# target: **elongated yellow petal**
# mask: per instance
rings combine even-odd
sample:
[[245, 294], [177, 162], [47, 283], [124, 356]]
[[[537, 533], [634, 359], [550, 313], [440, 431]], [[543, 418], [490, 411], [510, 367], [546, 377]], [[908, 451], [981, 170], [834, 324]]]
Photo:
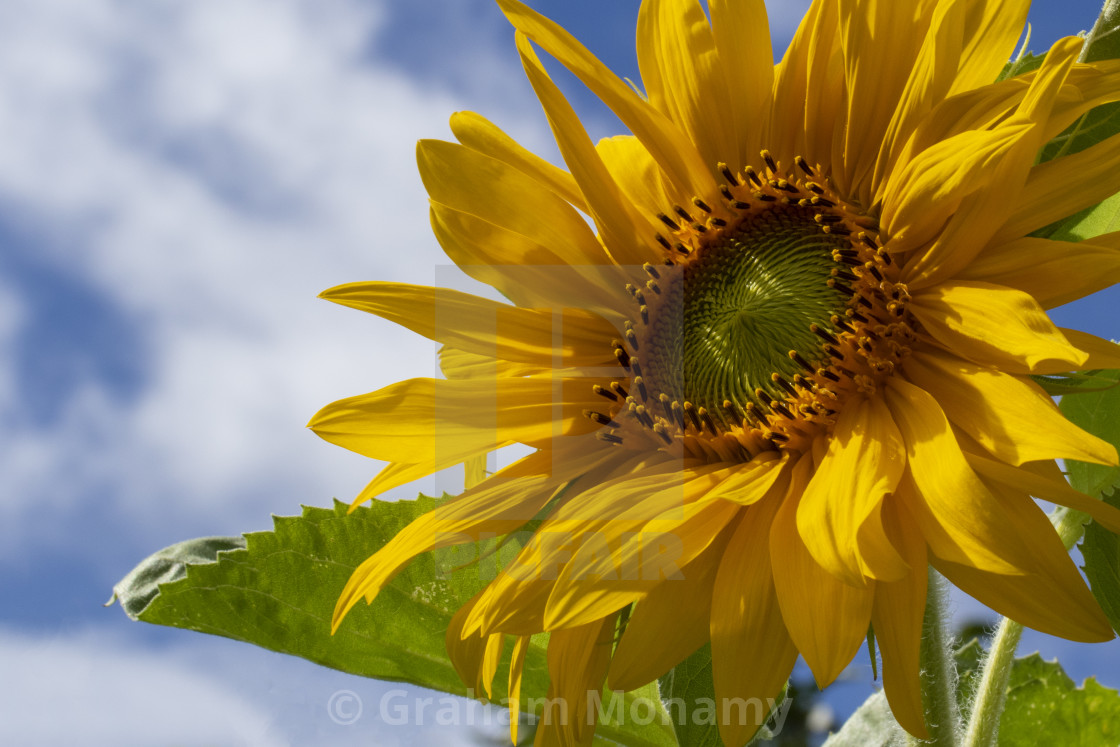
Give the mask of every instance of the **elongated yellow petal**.
[[682, 569], [709, 547], [740, 509], [735, 505], [722, 502], [710, 502], [686, 508], [684, 520], [650, 522], [639, 531], [628, 532], [616, 550], [605, 534], [585, 534], [571, 551], [572, 560], [564, 567], [550, 594], [545, 613], [545, 627], [549, 629], [577, 625], [613, 612], [634, 601], [660, 583], [684, 579]]
[[[620, 321], [629, 308], [614, 290], [627, 280], [584, 225], [579, 236], [565, 238], [542, 236], [536, 240], [473, 215], [433, 202], [431, 206], [431, 223], [434, 234], [445, 252], [466, 274], [497, 289], [520, 307], [549, 307], [578, 306], [613, 320]], [[589, 264], [581, 236], [589, 237], [598, 256]], [[547, 246], [540, 241], [556, 241]]]
[[993, 242], [1005, 242], [1020, 237], [1095, 204], [1120, 191], [1120, 155], [1115, 138], [1108, 138], [1077, 153], [1048, 161], [1033, 167], [1026, 184], [1019, 196], [1013, 201], [1014, 210], [1007, 222], [994, 236]]
[[488, 533], [492, 536], [508, 533], [532, 519], [547, 503], [568, 476], [545, 477], [540, 473], [550, 468], [551, 454], [539, 453], [529, 456], [496, 475], [479, 488], [464, 493], [447, 504], [416, 519], [354, 571], [336, 605], [331, 630], [336, 629], [347, 612], [362, 598], [370, 602], [401, 568], [419, 554], [442, 547], [478, 540], [480, 533]]
[[1115, 464], [1117, 456], [1114, 447], [1070, 423], [1041, 388], [1025, 377], [1008, 374], [963, 360], [951, 354], [928, 350], [914, 354], [906, 361], [905, 374], [910, 380], [932, 395], [948, 416], [987, 450], [1003, 461], [1018, 465], [1031, 461], [1064, 458], [1103, 464]]
[[877, 518], [884, 498], [894, 490], [905, 468], [905, 447], [890, 412], [879, 397], [846, 402], [838, 418], [825, 455], [805, 490], [797, 509], [797, 526], [802, 539], [815, 560], [828, 572], [854, 586], [865, 586], [868, 579], [896, 581], [908, 572], [907, 566], [885, 535]]
[[934, 286], [914, 294], [910, 308], [931, 336], [957, 354], [981, 364], [992, 365], [1016, 373], [1036, 373], [1054, 365], [1060, 370], [1079, 370], [1088, 356], [1070, 344], [1035, 300], [1022, 291], [978, 281], [957, 281]]
[[1021, 573], [1032, 565], [1031, 549], [1022, 540], [1006, 530], [1007, 518], [988, 490], [968, 465], [954, 437], [948, 420], [931, 394], [894, 376], [889, 382], [885, 395], [895, 421], [906, 443], [909, 470], [898, 485], [897, 493], [917, 522], [932, 551], [945, 559], [1005, 574]]
[[[891, 252], [905, 252], [919, 247], [936, 238], [964, 201], [989, 189], [997, 176], [996, 166], [1007, 157], [1029, 129], [1027, 124], [1000, 128], [992, 131], [967, 131], [936, 143], [892, 174], [886, 184], [883, 200], [882, 226], [890, 238]], [[914, 275], [922, 268], [915, 264], [908, 272]]]
[[[953, 584], [1000, 614], [1035, 630], [1075, 641], [1100, 642], [1111, 640], [1114, 634], [1106, 620], [1096, 620], [1089, 608], [1072, 608], [1066, 605], [1070, 595], [1052, 580], [1038, 573], [1030, 573], [1017, 576], [1005, 576], [935, 558], [930, 561]], [[1087, 605], [1090, 600], [1079, 600]]]
[[958, 162], [965, 173], [974, 174], [976, 168], [991, 170], [987, 187], [975, 193], [954, 212], [931, 245], [906, 262], [903, 277], [911, 291], [945, 281], [963, 269], [992, 239], [998, 228], [1014, 211], [1016, 205], [1006, 195], [1018, 194], [1027, 180], [1034, 155], [1042, 144], [1045, 123], [1082, 45], [1074, 38], [1055, 43], [1012, 116], [994, 129], [1011, 135], [1007, 147], [997, 153], [986, 167], [966, 162]]
[[645, 0], [639, 7], [637, 34], [637, 57], [642, 79], [650, 104], [670, 118], [694, 143], [702, 159], [711, 168], [737, 150], [737, 138], [728, 105], [728, 88], [723, 68], [720, 64], [711, 28], [706, 15], [698, 0]]
[[[612, 510], [599, 520], [589, 518], [570, 520], [560, 517], [576, 509], [575, 501], [541, 527], [541, 533], [552, 532], [576, 536], [576, 542], [562, 551], [568, 556], [549, 598], [545, 616], [546, 627], [550, 629], [578, 625], [614, 612], [664, 581], [681, 578], [681, 569], [709, 548], [739, 509], [737, 505], [709, 498], [735, 468], [709, 469], [700, 472], [680, 486], [660, 490], [642, 501], [640, 506], [616, 514]], [[545, 568], [556, 567], [555, 559], [546, 556], [542, 561]]]
[[[1113, 369], [1120, 368], [1120, 345], [1113, 342], [1079, 330], [1060, 328], [1060, 330], [1074, 346], [1083, 352], [1089, 355], [1082, 367], [1087, 370], [1098, 369]], [[1053, 373], [1061, 373], [1059, 370]]]
[[560, 151], [585, 197], [586, 203], [612, 258], [620, 264], [636, 265], [659, 261], [658, 251], [654, 249], [652, 217], [641, 216], [624, 197], [600, 158], [573, 109], [547, 74], [525, 36], [519, 33], [517, 37], [519, 51], [525, 71], [544, 109]]
[[[520, 635], [545, 630], [545, 609], [556, 583], [564, 569], [581, 549], [588, 555], [599, 552], [610, 569], [609, 543], [616, 542], [625, 531], [635, 532], [660, 515], [668, 513], [678, 521], [684, 518], [684, 500], [698, 498], [710, 487], [694, 478], [698, 473], [681, 469], [678, 461], [664, 458], [644, 463], [641, 456], [614, 466], [607, 452], [602, 471], [591, 470], [566, 492], [564, 498], [517, 555], [486, 589], [465, 626], [468, 631], [479, 629], [489, 633], [498, 630]], [[701, 468], [701, 475], [719, 468]], [[600, 577], [609, 576], [606, 571], [600, 571]], [[648, 592], [652, 582], [642, 589]], [[631, 602], [637, 594], [626, 598]]]
[[538, 728], [538, 734], [542, 731], [559, 734], [561, 744], [576, 747], [591, 744], [598, 710], [589, 710], [589, 694], [598, 694], [603, 686], [610, 660], [616, 617], [611, 617], [584, 626], [554, 632], [549, 639], [547, 657], [550, 682], [547, 696], [557, 710], [550, 714], [546, 711]]
[[736, 140], [728, 151], [719, 154], [718, 160], [722, 160], [737, 169], [752, 160], [766, 144], [766, 128], [768, 124], [774, 68], [768, 17], [763, 0], [709, 0], [708, 5], [717, 53], [727, 86], [727, 100], [724, 104], [731, 122], [731, 131]]
[[[811, 459], [803, 457], [794, 468], [789, 491], [773, 521], [769, 541], [774, 581], [782, 616], [791, 638], [812, 671], [819, 687], [823, 688], [832, 682], [848, 664], [865, 638], [871, 612], [875, 583], [870, 583], [867, 588], [859, 588], [846, 584], [821, 567], [813, 558], [802, 540], [797, 527], [797, 502], [811, 475]], [[827, 626], [819, 623], [824, 619], [831, 621]]]
[[511, 740], [514, 745], [518, 744], [518, 728], [520, 717], [520, 694], [525, 660], [531, 640], [531, 636], [520, 636], [516, 640], [510, 665], [508, 690], [509, 694], [510, 725], [511, 729]]
[[609, 340], [620, 335], [620, 331], [597, 315], [575, 308], [529, 309], [511, 306], [450, 289], [386, 282], [359, 282], [334, 287], [320, 294], [320, 298], [383, 317], [429, 339], [477, 354], [544, 367], [609, 366], [613, 361]]
[[772, 116], [768, 130], [768, 147], [784, 162], [790, 162], [795, 155], [801, 155], [811, 163], [831, 164], [835, 162], [833, 140], [838, 125], [842, 125], [846, 105], [838, 25], [839, 21], [835, 5], [823, 0], [815, 0], [804, 17], [780, 64], [775, 67]]
[[883, 687], [896, 720], [909, 732], [920, 739], [929, 737], [924, 717], [920, 676], [920, 650], [928, 580], [928, 564], [926, 544], [915, 521], [901, 501], [894, 499], [883, 510], [885, 530], [909, 567], [907, 575], [897, 581], [876, 584], [871, 620], [883, 665]]
[[837, 6], [844, 59], [845, 80], [848, 93], [847, 112], [843, 144], [844, 171], [834, 175], [840, 188], [850, 192], [864, 204], [871, 204], [874, 187], [872, 181], [878, 154], [897, 104], [909, 77], [932, 17], [933, 0], [919, 0], [903, 3], [886, 0], [839, 0]]
[[387, 465], [366, 486], [351, 503], [351, 509], [386, 492], [391, 489], [421, 479], [453, 465], [442, 461], [437, 461], [415, 464], [396, 462]]
[[435, 202], [475, 216], [528, 238], [558, 254], [568, 263], [592, 265], [612, 263], [602, 246], [576, 210], [547, 187], [514, 167], [465, 146], [436, 140], [421, 140], [417, 146], [417, 159], [421, 176], [430, 197]]
[[979, 0], [969, 3], [953, 3], [968, 7], [971, 12], [965, 17], [965, 42], [954, 81], [947, 95], [953, 95], [991, 84], [1014, 54], [1016, 45], [1023, 32], [1030, 7], [1030, 0]]
[[586, 212], [583, 196], [571, 174], [557, 167], [523, 147], [490, 121], [475, 112], [460, 111], [451, 116], [450, 125], [453, 134], [461, 144], [510, 165], [551, 190], [574, 206]]
[[1045, 514], [1028, 496], [993, 484], [992, 493], [1006, 518], [1005, 532], [1014, 533], [1028, 543], [1034, 553], [1026, 573], [1013, 576], [995, 575], [988, 571], [934, 559], [933, 563], [956, 585], [965, 592], [981, 598], [996, 611], [1034, 629], [1071, 640], [1091, 642], [1110, 640], [1115, 634]]
[[599, 427], [581, 413], [600, 404], [591, 389], [592, 380], [553, 381], [542, 377], [484, 380], [407, 379], [372, 393], [337, 401], [318, 411], [308, 425], [322, 439], [372, 458], [395, 462], [438, 461], [447, 464], [456, 463], [479, 453], [490, 452], [500, 444], [514, 441], [532, 445], [547, 445], [560, 436], [591, 432]]
[[462, 628], [470, 610], [479, 597], [477, 596], [462, 607], [452, 616], [445, 638], [446, 647], [451, 661], [464, 684], [478, 692], [485, 692], [487, 697], [492, 697], [492, 683], [503, 648], [504, 636], [500, 634], [490, 636], [476, 635], [462, 635]]
[[710, 617], [713, 601], [712, 592], [717, 570], [724, 555], [730, 533], [725, 532], [707, 551], [681, 570], [681, 579], [666, 580], [655, 587], [635, 605], [613, 656], [608, 676], [610, 689], [629, 691], [642, 687], [667, 672], [709, 640]]
[[1031, 237], [1025, 237], [985, 249], [959, 276], [962, 280], [974, 280], [1013, 288], [1028, 293], [1044, 308], [1048, 309], [1065, 304], [1120, 282], [1120, 232], [1100, 236], [1081, 242], [1069, 242]]
[[646, 214], [671, 213], [673, 204], [687, 204], [690, 195], [671, 194], [664, 183], [659, 167], [639, 140], [628, 134], [601, 139], [596, 146], [596, 150], [613, 179], [627, 199]]
[[711, 491], [710, 497], [714, 497], [744, 506], [748, 506], [760, 500], [772, 490], [778, 480], [788, 478], [789, 458], [784, 454], [779, 458], [772, 458], [771, 454], [764, 453], [734, 472]]
[[965, 452], [965, 456], [976, 472], [990, 482], [998, 483], [1025, 494], [1071, 508], [1089, 514], [1092, 518], [1110, 531], [1120, 534], [1120, 511], [1101, 500], [1095, 499], [1072, 488], [1059, 471], [1056, 478], [1043, 475], [1029, 469], [1013, 466], [975, 454]]
[[[786, 628], [772, 577], [769, 541], [772, 523], [783, 496], [774, 494], [743, 512], [720, 563], [711, 600], [712, 673], [717, 705], [728, 703], [734, 698], [752, 702], [763, 702], [776, 696], [790, 674], [798, 653]], [[738, 746], [746, 744], [766, 717], [768, 709], [745, 709], [746, 720], [719, 719], [720, 733], [724, 744]]]
[[667, 118], [642, 99], [562, 28], [516, 0], [497, 0], [510, 23], [521, 33], [539, 45], [573, 73], [605, 103], [646, 147], [679, 191], [703, 197], [716, 194], [715, 182], [708, 167], [682, 132]]
[[[950, 95], [989, 85], [998, 75], [1013, 52], [1024, 25], [1030, 0], [981, 0], [977, 2], [939, 2], [933, 9], [929, 28], [893, 115], [879, 153], [873, 185], [877, 189], [882, 186], [889, 169], [898, 161], [898, 156], [915, 129], [938, 103]], [[882, 196], [876, 191], [876, 201]]]

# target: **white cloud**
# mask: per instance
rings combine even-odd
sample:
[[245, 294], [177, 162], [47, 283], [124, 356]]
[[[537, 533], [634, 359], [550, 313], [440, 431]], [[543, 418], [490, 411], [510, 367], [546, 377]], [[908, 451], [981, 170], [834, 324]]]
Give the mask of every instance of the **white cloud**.
[[[93, 381], [73, 395], [60, 421], [47, 428], [29, 426], [0, 436], [0, 466], [17, 501], [7, 503], [9, 553], [19, 552], [19, 512], [68, 509], [96, 484], [115, 497], [123, 515], [144, 524], [177, 518], [213, 530], [216, 511], [237, 520], [295, 510], [298, 503], [351, 497], [372, 475], [376, 465], [321, 443], [301, 427], [315, 410], [332, 400], [433, 371], [433, 344], [374, 319], [314, 299], [319, 290], [341, 282], [372, 278], [430, 282], [443, 259], [428, 229], [427, 202], [415, 170], [413, 143], [419, 136], [447, 136], [446, 117], [467, 103], [378, 62], [376, 45], [385, 6], [356, 0], [237, 0], [222, 2], [18, 1], [0, 10], [0, 139], [0, 191], [29, 234], [49, 236], [33, 257], [94, 286], [137, 321], [150, 344], [149, 381], [138, 399], [123, 409]], [[489, 58], [480, 59], [494, 91], [504, 84]], [[515, 131], [531, 129], [517, 113], [505, 117]], [[504, 25], [496, 10], [485, 18]]]
[[102, 636], [83, 634], [65, 637], [21, 635], [0, 629], [0, 656], [6, 664], [4, 682], [0, 686], [0, 743], [44, 746], [82, 744], [124, 747], [156, 744], [203, 745], [216, 744], [275, 747], [288, 744], [269, 736], [270, 714], [229, 685], [141, 649], [120, 650]]
[[[46, 747], [80, 744], [92, 747], [144, 747], [155, 744], [281, 747], [306, 744], [420, 746], [479, 744], [473, 736], [503, 734], [503, 715], [466, 699], [449, 700], [460, 723], [441, 726], [434, 717], [442, 695], [412, 687], [404, 697], [399, 684], [365, 680], [224, 639], [183, 637], [178, 645], [145, 648], [100, 626], [62, 634], [26, 634], [0, 628], [0, 658], [5, 664], [5, 677], [0, 686], [0, 744]], [[424, 698], [432, 698], [425, 706], [416, 702]]]

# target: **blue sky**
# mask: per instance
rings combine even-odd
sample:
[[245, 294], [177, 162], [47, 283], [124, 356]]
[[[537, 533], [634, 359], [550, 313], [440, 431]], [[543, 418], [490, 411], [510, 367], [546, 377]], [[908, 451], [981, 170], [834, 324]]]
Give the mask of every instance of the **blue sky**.
[[[461, 735], [430, 727], [402, 729], [377, 723], [375, 703], [387, 687], [223, 640], [132, 623], [117, 609], [101, 609], [112, 585], [145, 555], [187, 537], [268, 529], [271, 515], [354, 495], [375, 471], [375, 464], [319, 441], [302, 426], [326, 402], [434, 371], [432, 345], [390, 325], [315, 299], [320, 290], [345, 281], [377, 278], [422, 283], [447, 278], [446, 262], [428, 231], [427, 204], [413, 161], [413, 143], [420, 137], [448, 137], [447, 116], [460, 108], [481, 111], [536, 151], [555, 156], [543, 117], [520, 70], [508, 25], [489, 0], [228, 0], [221, 2], [94, 0], [9, 0], [0, 6], [0, 573], [0, 661], [6, 676], [0, 698], [0, 743], [41, 745], [128, 745], [447, 744]], [[543, 0], [532, 4], [562, 22], [620, 74], [637, 79], [632, 42], [637, 0]], [[1098, 671], [1108, 685], [1120, 687], [1119, 644], [1074, 647], [1031, 633], [1023, 648], [1061, 656], [1076, 679]], [[1091, 25], [1098, 0], [1037, 0], [1034, 13], [1034, 50]], [[1116, 291], [1055, 313], [1060, 323], [1120, 338]], [[364, 718], [346, 727], [331, 722], [325, 709], [332, 692], [352, 688], [367, 704]], [[594, 136], [614, 134], [619, 126], [584, 91], [569, 89]], [[783, 0], [772, 8], [775, 45], [783, 49], [807, 1]], [[858, 663], [852, 675], [865, 688], [870, 674]], [[962, 615], [978, 609], [962, 599]]]

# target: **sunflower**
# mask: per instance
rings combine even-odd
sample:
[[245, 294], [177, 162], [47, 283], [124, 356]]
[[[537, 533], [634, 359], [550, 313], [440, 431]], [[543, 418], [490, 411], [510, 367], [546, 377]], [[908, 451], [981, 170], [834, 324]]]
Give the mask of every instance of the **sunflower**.
[[[572, 703], [572, 711], [538, 730], [538, 744], [591, 744], [586, 693], [643, 686], [710, 642], [716, 699], [775, 697], [800, 654], [822, 688], [835, 679], [873, 628], [881, 652], [885, 693], [901, 726], [924, 737], [919, 654], [930, 567], [993, 609], [1037, 630], [1077, 641], [1107, 641], [1113, 633], [1034, 496], [1080, 510], [1117, 532], [1120, 512], [1071, 489], [1057, 459], [1116, 465], [1116, 449], [1068, 422], [1031, 376], [1120, 365], [1120, 347], [1078, 331], [1055, 327], [1045, 310], [1120, 281], [1120, 232], [1073, 244], [1030, 234], [1120, 190], [1120, 144], [1113, 139], [1040, 164], [1039, 149], [1093, 107], [1120, 98], [1120, 63], [1078, 63], [1081, 39], [1057, 41], [1036, 71], [997, 81], [1026, 23], [1027, 0], [815, 0], [781, 61], [774, 65], [763, 0], [667, 0], [644, 0], [638, 16], [637, 49], [644, 94], [618, 78], [560, 27], [515, 0], [499, 0], [568, 170], [546, 163], [477, 114], [459, 113], [450, 122], [458, 143], [422, 141], [417, 150], [436, 238], [457, 266], [510, 300], [505, 304], [451, 290], [381, 282], [351, 283], [324, 292], [324, 298], [387, 318], [441, 344], [442, 379], [414, 379], [328, 405], [310, 423], [328, 441], [389, 463], [357, 500], [457, 464], [478, 476], [464, 493], [411, 524], [356, 570], [337, 604], [334, 625], [361, 599], [371, 600], [403, 565], [427, 550], [521, 531], [520, 554], [451, 621], [449, 654], [466, 683], [489, 689], [504, 645], [512, 641], [511, 709], [517, 713], [520, 670], [531, 636], [548, 631], [549, 697]], [[609, 106], [632, 133], [593, 143], [536, 55], [545, 49]], [[491, 475], [477, 475], [480, 457], [513, 443], [531, 447], [529, 455]], [[719, 724], [727, 745], [747, 742], [765, 714]]]

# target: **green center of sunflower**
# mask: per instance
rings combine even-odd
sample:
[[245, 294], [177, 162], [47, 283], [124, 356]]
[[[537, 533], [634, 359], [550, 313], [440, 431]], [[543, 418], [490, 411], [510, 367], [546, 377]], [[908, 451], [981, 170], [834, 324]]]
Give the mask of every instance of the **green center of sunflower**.
[[688, 401], [718, 416], [728, 400], [740, 411], [752, 403], [766, 409], [771, 399], [782, 400], [785, 396], [773, 374], [788, 380], [802, 369], [791, 353], [814, 364], [822, 359], [821, 339], [810, 331], [811, 324], [830, 330], [830, 316], [843, 311], [848, 297], [827, 284], [836, 265], [833, 254], [850, 246], [845, 237], [823, 233], [811, 209], [789, 208], [763, 212], [742, 223], [736, 230], [725, 230], [718, 240], [705, 246], [689, 264], [664, 282], [643, 341], [643, 367], [651, 389], [676, 401]]

